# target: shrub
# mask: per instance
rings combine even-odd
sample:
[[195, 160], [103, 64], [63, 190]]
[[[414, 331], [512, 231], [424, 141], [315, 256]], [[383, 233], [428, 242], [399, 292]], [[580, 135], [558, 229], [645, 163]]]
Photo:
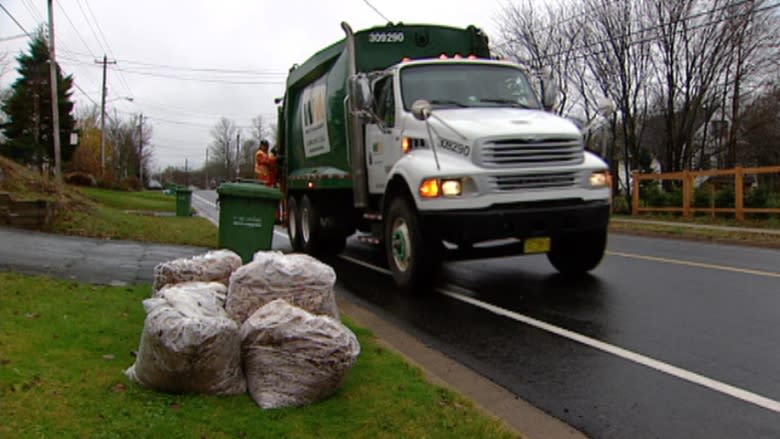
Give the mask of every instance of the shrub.
[[769, 191], [763, 187], [757, 187], [749, 190], [746, 194], [744, 202], [745, 207], [760, 208], [767, 207], [770, 195]]
[[91, 174], [80, 172], [73, 172], [64, 175], [64, 179], [66, 183], [79, 186], [85, 186], [94, 187], [98, 185], [97, 179]]
[[735, 207], [735, 192], [733, 186], [726, 186], [716, 192], [715, 197], [715, 207], [720, 208], [731, 208]]
[[646, 206], [655, 207], [660, 207], [664, 206], [665, 200], [665, 194], [660, 185], [649, 185], [644, 187], [640, 187], [640, 198]]
[[615, 196], [612, 201], [612, 212], [616, 214], [630, 214], [630, 204], [626, 196]]
[[713, 198], [713, 192], [710, 187], [703, 187], [695, 188], [693, 196], [693, 206], [699, 208], [708, 208], [712, 206]]

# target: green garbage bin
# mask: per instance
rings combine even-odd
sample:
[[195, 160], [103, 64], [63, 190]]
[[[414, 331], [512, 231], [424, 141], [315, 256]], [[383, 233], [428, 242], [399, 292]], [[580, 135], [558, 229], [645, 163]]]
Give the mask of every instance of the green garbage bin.
[[256, 251], [271, 249], [275, 216], [279, 200], [282, 196], [280, 191], [257, 183], [239, 182], [235, 183], [223, 183], [217, 188], [219, 207], [219, 231], [218, 235], [219, 247], [232, 250], [241, 256], [244, 263], [249, 262]]
[[191, 196], [192, 192], [190, 189], [183, 187], [176, 187], [176, 216], [190, 216], [191, 206]]

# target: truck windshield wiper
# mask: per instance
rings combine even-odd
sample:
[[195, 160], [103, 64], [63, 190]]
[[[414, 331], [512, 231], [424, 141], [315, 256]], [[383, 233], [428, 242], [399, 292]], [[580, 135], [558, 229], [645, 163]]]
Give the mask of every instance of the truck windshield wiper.
[[461, 102], [454, 100], [444, 99], [438, 100], [440, 99], [434, 99], [429, 102], [433, 105], [452, 105], [461, 108], [466, 108], [469, 106]]
[[491, 103], [502, 104], [511, 105], [509, 106], [516, 107], [526, 109], [537, 109], [531, 106], [520, 103], [515, 100], [503, 98], [480, 98], [479, 102]]

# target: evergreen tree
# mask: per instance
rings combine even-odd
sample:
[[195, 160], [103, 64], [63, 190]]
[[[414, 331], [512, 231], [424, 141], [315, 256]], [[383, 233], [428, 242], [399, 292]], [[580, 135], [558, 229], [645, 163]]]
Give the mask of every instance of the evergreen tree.
[[[21, 53], [17, 59], [19, 66], [17, 70], [20, 76], [11, 87], [11, 96], [2, 104], [2, 110], [6, 116], [5, 122], [1, 124], [7, 142], [0, 146], [0, 153], [20, 163], [37, 165], [43, 169], [46, 164], [54, 165], [54, 151], [51, 94], [49, 63], [49, 49], [41, 31], [29, 44], [29, 53]], [[69, 161], [74, 149], [69, 143], [71, 133], [74, 129], [75, 120], [72, 114], [74, 105], [71, 99], [73, 80], [71, 75], [64, 77], [57, 65], [58, 98], [61, 151], [62, 162]]]

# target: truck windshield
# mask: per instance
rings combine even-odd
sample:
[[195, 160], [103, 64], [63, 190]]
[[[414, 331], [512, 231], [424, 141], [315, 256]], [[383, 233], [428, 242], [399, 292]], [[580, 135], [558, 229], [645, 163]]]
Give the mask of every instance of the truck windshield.
[[404, 67], [401, 71], [401, 86], [404, 108], [408, 111], [416, 100], [425, 99], [435, 107], [507, 107], [541, 109], [540, 104], [525, 74], [520, 70], [509, 66], [482, 64], [456, 64], [430, 64]]

